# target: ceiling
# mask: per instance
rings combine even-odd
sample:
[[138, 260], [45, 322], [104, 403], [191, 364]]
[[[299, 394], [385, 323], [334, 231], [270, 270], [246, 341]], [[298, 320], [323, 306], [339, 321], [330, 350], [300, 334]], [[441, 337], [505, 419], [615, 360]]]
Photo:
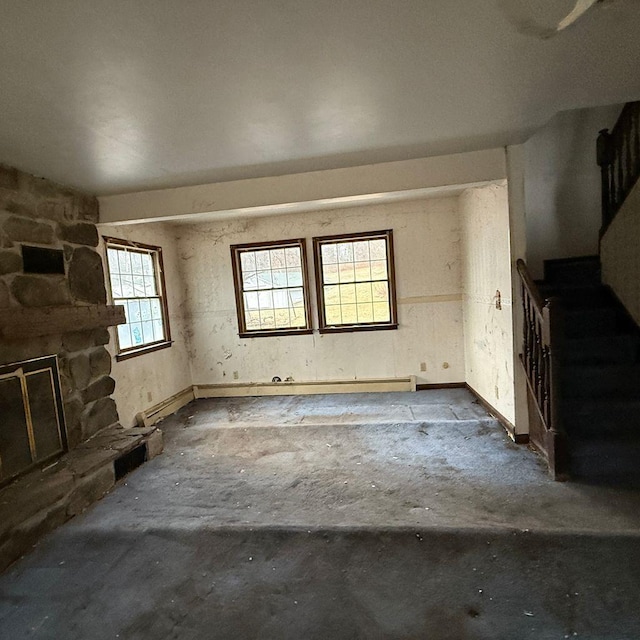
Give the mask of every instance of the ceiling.
[[359, 165], [480, 149], [520, 142], [559, 110], [617, 103], [640, 98], [640, 0], [610, 0], [598, 3], [569, 27], [557, 33], [540, 23], [554, 11], [553, 24], [570, 12], [575, 0], [229, 0], [0, 0], [0, 162], [100, 195]]

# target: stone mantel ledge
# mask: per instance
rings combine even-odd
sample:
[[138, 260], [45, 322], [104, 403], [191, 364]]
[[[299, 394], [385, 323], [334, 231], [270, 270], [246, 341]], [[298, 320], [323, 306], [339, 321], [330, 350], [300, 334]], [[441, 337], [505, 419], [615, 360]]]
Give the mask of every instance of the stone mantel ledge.
[[88, 330], [123, 324], [126, 322], [124, 307], [119, 305], [95, 305], [81, 306], [63, 305], [46, 307], [12, 307], [0, 309], [0, 340], [8, 341], [33, 337]]

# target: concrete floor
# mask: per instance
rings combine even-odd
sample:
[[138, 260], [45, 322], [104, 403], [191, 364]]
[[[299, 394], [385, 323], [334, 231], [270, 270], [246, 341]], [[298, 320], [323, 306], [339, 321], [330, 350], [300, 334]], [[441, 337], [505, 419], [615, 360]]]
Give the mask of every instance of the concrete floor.
[[166, 452], [128, 476], [118, 488], [90, 510], [45, 538], [38, 548], [0, 577], [0, 638], [103, 639], [210, 638], [373, 639], [640, 638], [640, 491], [551, 482], [541, 461], [524, 446], [516, 446], [465, 390], [408, 393], [200, 400], [165, 421]]

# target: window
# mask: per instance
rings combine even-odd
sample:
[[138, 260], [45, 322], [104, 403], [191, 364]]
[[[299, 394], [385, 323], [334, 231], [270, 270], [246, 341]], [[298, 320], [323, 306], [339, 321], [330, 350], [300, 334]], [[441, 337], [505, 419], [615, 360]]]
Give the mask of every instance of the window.
[[110, 287], [113, 304], [125, 306], [126, 324], [117, 325], [118, 359], [122, 359], [171, 345], [165, 291], [161, 248], [112, 238], [104, 238], [106, 245]]
[[291, 240], [267, 243], [256, 243], [231, 246], [239, 330], [240, 337], [249, 337], [311, 333], [310, 316], [309, 310], [305, 243], [304, 239]]
[[365, 233], [313, 238], [314, 248], [320, 332], [330, 332], [397, 328], [397, 315], [395, 295], [392, 230]]

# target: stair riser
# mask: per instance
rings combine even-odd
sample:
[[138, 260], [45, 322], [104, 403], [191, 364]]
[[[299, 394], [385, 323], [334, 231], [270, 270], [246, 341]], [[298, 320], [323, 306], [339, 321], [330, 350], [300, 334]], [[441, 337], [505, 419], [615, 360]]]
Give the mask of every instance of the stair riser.
[[569, 339], [608, 336], [614, 336], [618, 329], [618, 317], [616, 311], [608, 308], [602, 309], [591, 309], [578, 312], [570, 312], [565, 315], [565, 336]]
[[545, 261], [544, 267], [545, 281], [550, 283], [555, 282], [581, 284], [590, 284], [597, 285], [601, 283], [601, 271], [599, 259], [595, 257], [587, 260], [565, 261]]
[[601, 370], [583, 367], [567, 367], [563, 369], [562, 382], [562, 390], [565, 398], [603, 398], [607, 397], [622, 398], [637, 398], [640, 390], [640, 368], [634, 367], [633, 369], [625, 368], [609, 370], [605, 368]]
[[569, 340], [564, 344], [563, 362], [570, 364], [634, 364], [637, 360], [639, 340], [634, 336], [612, 336], [607, 338], [595, 337], [588, 340]]

